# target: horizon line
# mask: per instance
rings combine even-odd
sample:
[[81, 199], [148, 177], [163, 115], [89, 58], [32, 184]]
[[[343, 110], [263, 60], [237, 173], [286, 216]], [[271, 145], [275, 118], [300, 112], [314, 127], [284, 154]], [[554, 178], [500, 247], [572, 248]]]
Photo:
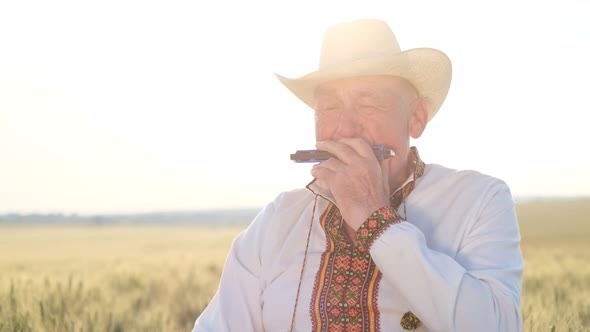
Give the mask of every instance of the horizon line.
[[[49, 211], [12, 211], [8, 210], [4, 211], [0, 211], [0, 216], [56, 216], [85, 217], [108, 216], [122, 216], [145, 215], [182, 215], [216, 213], [241, 212], [251, 212], [255, 210], [261, 211], [265, 206], [253, 206], [249, 207], [215, 207], [205, 208], [183, 209], [142, 210], [134, 211], [105, 211], [101, 212]], [[552, 201], [579, 200], [590, 199], [590, 195], [570, 196], [526, 196], [514, 197], [515, 204], [526, 203], [534, 201]]]

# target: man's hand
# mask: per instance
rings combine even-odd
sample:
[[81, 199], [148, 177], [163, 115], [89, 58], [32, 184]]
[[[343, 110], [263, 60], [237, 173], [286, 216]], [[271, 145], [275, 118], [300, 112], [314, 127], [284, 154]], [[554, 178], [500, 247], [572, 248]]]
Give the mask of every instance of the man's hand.
[[371, 147], [366, 141], [360, 138], [344, 138], [337, 141], [319, 141], [315, 148], [329, 152], [338, 157], [327, 160], [315, 165], [311, 171], [312, 176], [323, 181], [331, 192], [345, 221], [355, 232], [373, 211], [389, 204], [390, 191], [388, 177], [388, 162], [379, 163]]

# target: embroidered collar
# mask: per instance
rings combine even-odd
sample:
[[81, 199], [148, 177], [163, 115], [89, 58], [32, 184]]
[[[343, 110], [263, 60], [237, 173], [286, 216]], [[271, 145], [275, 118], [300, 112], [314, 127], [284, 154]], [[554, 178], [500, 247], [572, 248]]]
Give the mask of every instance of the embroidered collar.
[[410, 161], [413, 165], [413, 171], [406, 180], [392, 195], [393, 196], [396, 192], [400, 190], [409, 183], [419, 178], [423, 175], [425, 167], [425, 163], [421, 160], [417, 148], [413, 145], [410, 149]]

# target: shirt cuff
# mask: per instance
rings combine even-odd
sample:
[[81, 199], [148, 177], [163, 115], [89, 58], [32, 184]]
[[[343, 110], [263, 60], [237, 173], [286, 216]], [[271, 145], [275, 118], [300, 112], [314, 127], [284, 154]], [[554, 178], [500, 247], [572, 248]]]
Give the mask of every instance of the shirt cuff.
[[358, 242], [364, 249], [368, 251], [377, 238], [392, 225], [404, 221], [404, 219], [398, 214], [394, 208], [390, 207], [382, 207], [372, 213], [370, 217], [361, 225], [357, 231], [356, 236]]

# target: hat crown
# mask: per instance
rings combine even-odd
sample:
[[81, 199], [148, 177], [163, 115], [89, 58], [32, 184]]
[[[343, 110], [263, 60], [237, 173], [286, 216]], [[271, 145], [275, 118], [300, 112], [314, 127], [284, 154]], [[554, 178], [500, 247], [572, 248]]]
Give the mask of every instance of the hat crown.
[[326, 30], [321, 50], [319, 69], [297, 79], [292, 79], [276, 74], [280, 81], [296, 96], [313, 109], [317, 104], [315, 90], [323, 83], [336, 80], [363, 76], [382, 75], [401, 77], [414, 86], [427, 105], [429, 120], [437, 113], [447, 95], [450, 86], [452, 74], [452, 67], [449, 58], [439, 50], [431, 48], [417, 48], [401, 51], [397, 40], [393, 32], [384, 21], [373, 19], [364, 19], [333, 25]]
[[333, 25], [325, 31], [321, 52], [319, 68], [322, 69], [362, 59], [385, 56], [396, 54], [401, 52], [398, 42], [394, 34], [388, 25], [384, 21], [373, 19], [365, 19]]

